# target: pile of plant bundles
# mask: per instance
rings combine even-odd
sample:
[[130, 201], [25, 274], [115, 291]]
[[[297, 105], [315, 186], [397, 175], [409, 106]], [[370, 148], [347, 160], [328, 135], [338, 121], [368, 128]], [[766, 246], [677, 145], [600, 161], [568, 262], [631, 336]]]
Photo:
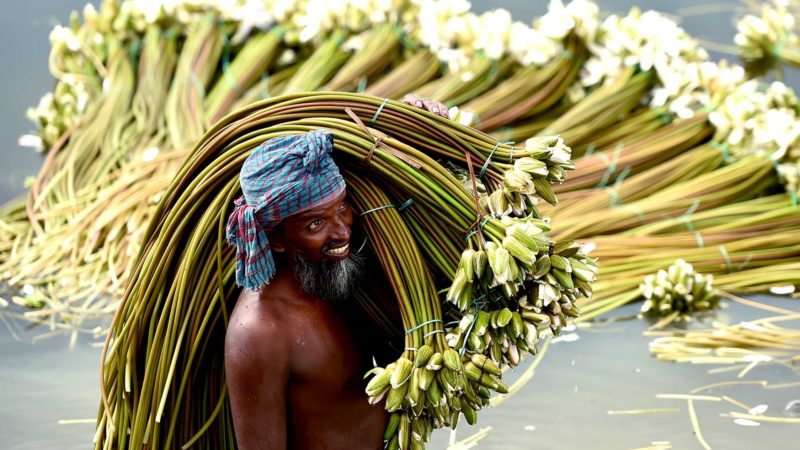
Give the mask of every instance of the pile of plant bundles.
[[[604, 267], [586, 318], [630, 300], [642, 277], [683, 258], [705, 273], [713, 273], [720, 288], [761, 291], [777, 286], [797, 291], [796, 217], [798, 166], [798, 100], [783, 84], [748, 80], [742, 67], [710, 62], [705, 51], [672, 21], [652, 11], [634, 9], [624, 16], [612, 15], [600, 22], [596, 5], [585, 0], [551, 1], [547, 13], [529, 25], [514, 20], [504, 9], [474, 15], [464, 0], [325, 2], [317, 0], [107, 1], [96, 11], [92, 6], [52, 33], [51, 71], [60, 81], [31, 114], [39, 124], [39, 134], [23, 141], [48, 148], [47, 159], [25, 199], [7, 205], [0, 215], [0, 278], [23, 292], [16, 302], [42, 308], [25, 314], [78, 328], [83, 318], [113, 313], [125, 288], [144, 235], [158, 203], [191, 146], [220, 116], [256, 100], [299, 91], [334, 89], [397, 99], [412, 92], [452, 104], [451, 117], [506, 142], [559, 134], [572, 149], [576, 167], [567, 182], [553, 186], [561, 201], [555, 208], [540, 202], [542, 216], [558, 220], [557, 238], [591, 240]], [[494, 212], [515, 208], [516, 197], [494, 192], [486, 205]]]
[[[612, 15], [604, 22], [595, 53], [602, 56], [585, 67], [605, 67], [612, 74], [614, 65], [637, 64], [641, 68], [648, 57], [662, 84], [650, 92], [650, 110], [669, 109], [678, 119], [653, 131], [644, 131], [601, 148], [590, 146], [576, 161], [576, 170], [565, 183], [553, 187], [559, 196], [559, 205], [542, 211], [560, 225], [553, 235], [560, 239], [581, 239], [587, 241], [586, 251], [599, 261], [600, 269], [592, 298], [581, 304], [583, 321], [640, 298], [635, 288], [645, 275], [665, 268], [682, 257], [704, 273], [715, 274], [718, 288], [745, 291], [799, 292], [800, 230], [797, 183], [800, 128], [797, 97], [782, 83], [746, 79], [743, 67], [706, 61], [704, 57], [672, 57], [695, 47], [687, 42], [689, 37], [662, 18], [647, 13], [619, 18]], [[632, 46], [630, 36], [641, 36], [659, 33], [664, 39], [654, 37]], [[591, 99], [597, 89], [567, 113], [567, 117]], [[636, 123], [635, 114], [626, 119]]]
[[797, 32], [795, 18], [800, 11], [797, 3], [788, 2], [781, 0], [772, 0], [761, 4], [760, 16], [753, 14], [746, 14], [737, 24], [737, 33], [734, 39], [739, 51], [739, 56], [750, 73], [760, 75], [774, 70], [782, 75], [782, 68], [779, 64], [786, 64], [796, 67], [800, 67], [800, 37]]
[[[796, 96], [781, 83], [764, 84], [754, 80], [742, 80], [742, 68], [704, 65], [716, 87], [722, 100], [714, 104], [708, 119], [717, 127], [713, 139], [689, 150], [667, 162], [632, 176], [616, 180], [612, 185], [572, 191], [572, 196], [547, 213], [559, 224], [555, 237], [586, 240], [593, 257], [601, 261], [600, 279], [590, 305], [584, 305], [585, 320], [639, 298], [634, 289], [645, 275], [667, 267], [678, 259], [684, 259], [704, 273], [713, 274], [718, 288], [740, 291], [764, 291], [774, 288], [774, 292], [789, 293], [800, 291], [799, 253], [800, 210], [798, 206], [796, 145], [800, 129]], [[726, 89], [720, 89], [720, 80], [739, 80]], [[593, 214], [593, 221], [580, 220], [588, 214]]]
[[[567, 8], [555, 1], [549, 14], [532, 26], [512, 21], [509, 12], [500, 9], [475, 16], [466, 1], [380, 0], [348, 3], [308, 0], [198, 1], [105, 0], [98, 10], [87, 4], [82, 19], [75, 12], [68, 27], [56, 27], [51, 34], [50, 69], [59, 82], [28, 115], [40, 125], [37, 135], [23, 136], [21, 143], [48, 150], [41, 172], [29, 181], [30, 193], [0, 211], [0, 276], [6, 284], [22, 290], [16, 301], [24, 306], [41, 308], [27, 316], [78, 329], [86, 317], [107, 317], [118, 307], [147, 226], [163, 193], [194, 143], [217, 120], [231, 111], [259, 99], [314, 89], [360, 91], [395, 100], [412, 91], [454, 105], [488, 93], [485, 98], [503, 100], [505, 104], [484, 104], [485, 118], [519, 100], [527, 106], [504, 118], [503, 123], [525, 116], [535, 117], [553, 109], [573, 81], [596, 23], [597, 6], [583, 1]], [[452, 110], [453, 117], [465, 122], [468, 115]], [[576, 22], [571, 18], [578, 10], [583, 18]]]
[[[384, 436], [389, 448], [422, 448], [434, 428], [455, 427], [461, 414], [471, 424], [494, 393], [508, 393], [501, 379], [501, 368], [518, 364], [525, 353], [535, 353], [542, 332], [558, 333], [579, 312], [575, 301], [590, 294], [597, 267], [574, 241], [550, 240], [551, 223], [537, 214], [536, 201], [552, 196], [550, 184], [562, 181], [572, 166], [568, 149], [558, 137], [537, 137], [521, 148], [499, 143], [485, 134], [415, 107], [362, 94], [325, 92], [288, 95], [255, 103], [222, 119], [195, 146], [163, 195], [145, 236], [125, 295], [104, 349], [103, 399], [98, 420], [96, 448], [234, 448], [234, 436], [222, 370], [222, 344], [229, 313], [240, 291], [234, 284], [234, 250], [225, 244], [225, 222], [239, 191], [238, 173], [244, 160], [262, 141], [278, 136], [323, 128], [333, 133], [334, 157], [346, 180], [350, 199], [367, 236], [361, 251], [378, 261], [386, 277], [368, 278], [355, 296], [376, 323], [403, 340], [396, 361], [370, 371], [366, 391], [372, 403], [383, 401], [391, 416]], [[487, 198], [497, 192], [518, 199], [513, 208], [501, 214], [487, 212]], [[442, 163], [471, 174], [471, 190], [458, 181]], [[391, 296], [369, 295], [387, 286], [391, 288]]]

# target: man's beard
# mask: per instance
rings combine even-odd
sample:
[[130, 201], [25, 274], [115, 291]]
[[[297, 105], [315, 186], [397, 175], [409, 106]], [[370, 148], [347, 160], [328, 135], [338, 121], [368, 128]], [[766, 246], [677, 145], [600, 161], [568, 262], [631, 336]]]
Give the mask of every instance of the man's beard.
[[300, 256], [296, 254], [295, 274], [302, 290], [311, 295], [335, 302], [339, 302], [348, 298], [351, 294], [354, 286], [360, 280], [364, 265], [364, 257], [353, 252], [348, 258], [340, 261], [323, 261], [317, 265], [313, 265]]

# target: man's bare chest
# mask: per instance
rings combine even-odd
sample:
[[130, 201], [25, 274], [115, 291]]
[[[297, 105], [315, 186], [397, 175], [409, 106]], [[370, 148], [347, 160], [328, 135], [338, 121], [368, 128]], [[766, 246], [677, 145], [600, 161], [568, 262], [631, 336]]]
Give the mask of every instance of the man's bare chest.
[[294, 330], [294, 356], [292, 375], [292, 382], [302, 384], [312, 383], [316, 388], [338, 390], [351, 385], [360, 378], [366, 368], [365, 353], [363, 349], [365, 343], [359, 341], [351, 326], [332, 313], [312, 314]]

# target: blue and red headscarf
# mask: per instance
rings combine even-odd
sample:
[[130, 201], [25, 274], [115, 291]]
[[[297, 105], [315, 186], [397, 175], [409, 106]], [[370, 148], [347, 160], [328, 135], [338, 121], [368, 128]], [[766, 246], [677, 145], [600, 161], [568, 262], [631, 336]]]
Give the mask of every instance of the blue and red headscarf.
[[315, 130], [306, 134], [281, 136], [264, 142], [245, 160], [240, 173], [240, 183], [243, 195], [235, 201], [235, 209], [229, 216], [226, 232], [227, 243], [236, 247], [236, 283], [246, 289], [257, 290], [268, 284], [275, 273], [275, 264], [265, 230], [275, 226], [287, 217], [307, 211], [337, 198], [345, 190], [345, 182], [331, 156], [333, 145], [333, 135], [325, 130]]

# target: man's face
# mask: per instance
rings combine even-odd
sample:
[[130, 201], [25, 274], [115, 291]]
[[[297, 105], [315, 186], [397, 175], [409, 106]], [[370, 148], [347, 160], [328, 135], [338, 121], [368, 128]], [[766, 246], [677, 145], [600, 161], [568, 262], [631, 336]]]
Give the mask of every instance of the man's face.
[[363, 257], [351, 252], [349, 244], [352, 221], [352, 213], [344, 193], [335, 200], [305, 213], [296, 215], [285, 220], [279, 228], [274, 250], [285, 254], [294, 263], [295, 275], [303, 291], [318, 297], [333, 301], [340, 301], [349, 297], [355, 285], [360, 279], [363, 266]]
[[312, 265], [317, 265], [324, 261], [343, 261], [350, 255], [350, 239], [353, 216], [351, 209], [346, 202], [346, 190], [333, 201], [320, 205], [313, 209], [287, 218], [279, 226], [279, 235], [274, 249], [279, 252], [285, 252], [290, 260], [294, 260], [299, 256]]

